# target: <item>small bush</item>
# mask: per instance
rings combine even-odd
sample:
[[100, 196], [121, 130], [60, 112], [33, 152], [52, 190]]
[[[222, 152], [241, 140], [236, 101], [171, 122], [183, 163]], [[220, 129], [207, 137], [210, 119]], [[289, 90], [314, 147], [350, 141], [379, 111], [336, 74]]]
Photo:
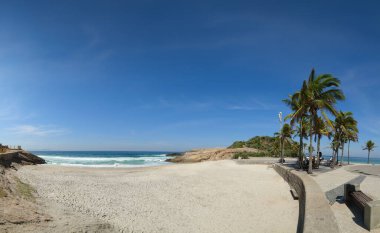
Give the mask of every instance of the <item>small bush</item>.
[[35, 191], [30, 185], [23, 182], [19, 179], [20, 178], [15, 177], [16, 183], [16, 187], [19, 195], [23, 198], [30, 200], [35, 200], [35, 197], [33, 196], [33, 192], [35, 192]]
[[241, 148], [245, 147], [245, 142], [243, 141], [235, 141], [232, 145], [227, 148]]
[[265, 152], [240, 152], [238, 153], [237, 153], [233, 155], [233, 159], [238, 159], [240, 157], [242, 159], [248, 159], [250, 157], [267, 157], [271, 156], [271, 155]]
[[270, 153], [266, 152], [253, 152], [248, 155], [251, 157], [272, 157], [272, 155]]
[[4, 188], [0, 187], [0, 198], [6, 197], [7, 195], [7, 193], [2, 189]]
[[237, 153], [233, 155], [233, 159], [240, 159], [238, 158], [244, 159], [248, 159], [249, 157], [247, 153], [245, 152], [240, 152], [238, 153]]

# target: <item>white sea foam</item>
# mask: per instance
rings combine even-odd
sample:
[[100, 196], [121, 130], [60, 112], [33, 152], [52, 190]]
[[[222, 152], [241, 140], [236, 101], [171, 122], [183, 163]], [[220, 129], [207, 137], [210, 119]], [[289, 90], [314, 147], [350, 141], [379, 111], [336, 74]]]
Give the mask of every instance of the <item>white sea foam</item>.
[[165, 155], [161, 155], [161, 157], [157, 156], [153, 157], [79, 157], [59, 156], [39, 155], [39, 157], [41, 157], [47, 160], [60, 160], [79, 161], [133, 161], [137, 160], [152, 161], [162, 161], [166, 159]]
[[108, 158], [106, 154], [104, 157], [98, 156], [82, 157], [73, 155], [69, 156], [53, 154], [41, 154], [39, 156], [46, 160], [48, 164], [67, 166], [90, 167], [137, 167], [156, 166], [166, 164], [165, 160], [169, 158], [164, 154], [147, 155], [143, 154], [139, 155], [135, 155], [118, 157], [118, 155], [113, 155]]
[[[112, 164], [114, 165], [108, 164], [95, 164], [97, 165], [91, 164], [78, 164], [62, 163], [56, 164], [58, 163], [51, 163], [49, 164], [56, 165], [64, 166], [77, 167], [85, 167], [102, 168], [112, 168], [116, 167], [125, 168], [131, 167], [129, 168], [138, 167], [144, 167], [159, 166], [163, 164], [148, 164], [140, 165], [122, 164]], [[167, 164], [166, 162], [165, 164]]]

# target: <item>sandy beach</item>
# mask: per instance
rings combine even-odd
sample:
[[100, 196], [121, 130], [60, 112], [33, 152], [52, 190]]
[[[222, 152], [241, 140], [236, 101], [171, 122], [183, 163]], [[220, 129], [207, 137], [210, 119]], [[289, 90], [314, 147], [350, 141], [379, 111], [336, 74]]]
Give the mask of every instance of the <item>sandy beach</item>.
[[60, 232], [73, 232], [87, 229], [91, 232], [218, 232], [296, 232], [298, 216], [298, 202], [291, 197], [288, 184], [268, 165], [239, 165], [234, 161], [227, 160], [190, 164], [180, 164], [157, 167], [123, 169], [103, 168], [86, 168], [55, 166], [51, 165], [24, 166], [17, 172], [20, 179], [34, 187], [38, 194], [37, 201], [43, 210], [53, 217], [51, 221], [32, 226], [15, 226], [6, 230], [10, 232], [28, 229], [29, 232]]

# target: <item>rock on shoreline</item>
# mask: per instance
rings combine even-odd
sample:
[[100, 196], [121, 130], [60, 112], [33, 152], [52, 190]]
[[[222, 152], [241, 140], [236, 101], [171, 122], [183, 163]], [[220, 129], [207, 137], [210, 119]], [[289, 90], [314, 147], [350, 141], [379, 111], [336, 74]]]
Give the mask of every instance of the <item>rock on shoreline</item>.
[[3, 167], [8, 168], [12, 166], [12, 163], [14, 163], [22, 165], [30, 165], [41, 164], [45, 164], [46, 162], [45, 160], [31, 153], [27, 152], [23, 150], [19, 150], [14, 152], [2, 153], [0, 155], [0, 165], [5, 166]]
[[185, 154], [182, 152], [176, 152], [172, 153], [166, 154], [166, 156], [171, 157], [177, 156], [181, 156]]
[[227, 148], [214, 148], [210, 149], [198, 149], [183, 153], [183, 155], [173, 158], [165, 160], [168, 162], [181, 163], [189, 163], [200, 162], [210, 160], [218, 160], [231, 159], [234, 154], [241, 152], [258, 152], [258, 150], [253, 148], [235, 148], [231, 149]]

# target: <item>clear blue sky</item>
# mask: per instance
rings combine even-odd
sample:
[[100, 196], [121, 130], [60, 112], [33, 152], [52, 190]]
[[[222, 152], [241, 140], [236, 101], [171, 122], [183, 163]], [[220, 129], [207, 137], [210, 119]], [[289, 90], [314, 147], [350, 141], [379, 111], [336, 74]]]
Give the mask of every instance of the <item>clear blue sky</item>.
[[279, 127], [277, 116], [278, 111], [290, 112], [280, 101], [300, 87], [302, 80], [306, 79], [312, 67], [319, 73], [331, 73], [341, 79], [347, 100], [338, 107], [345, 111], [352, 111], [359, 122], [360, 142], [352, 147], [355, 155], [367, 155], [360, 149], [366, 140], [372, 139], [380, 145], [380, 23], [380, 1], [169, 1], [37, 1], [1, 1], [0, 14], [0, 139], [5, 144], [21, 144], [28, 149], [92, 150], [183, 150], [196, 147], [213, 147], [226, 146], [237, 140], [244, 140], [256, 135], [272, 135]]

